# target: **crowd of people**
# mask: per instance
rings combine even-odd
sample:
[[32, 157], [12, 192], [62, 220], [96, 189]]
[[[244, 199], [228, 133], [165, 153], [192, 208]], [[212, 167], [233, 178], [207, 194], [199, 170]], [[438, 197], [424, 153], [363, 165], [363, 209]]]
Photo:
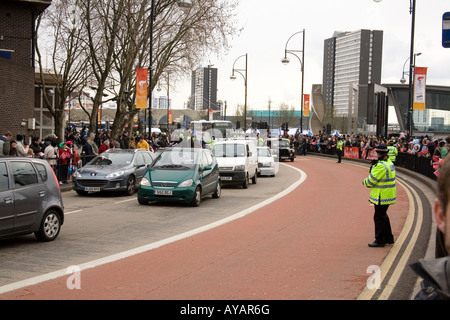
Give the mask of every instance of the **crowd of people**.
[[[0, 155], [36, 157], [46, 159], [54, 169], [61, 184], [71, 180], [72, 174], [79, 168], [88, 162], [97, 155], [111, 148], [131, 149], [142, 148], [152, 151], [171, 146], [182, 141], [190, 138], [189, 134], [185, 136], [180, 135], [175, 142], [170, 139], [170, 133], [160, 132], [154, 132], [150, 135], [137, 132], [130, 133], [127, 129], [116, 139], [112, 137], [110, 130], [102, 129], [97, 134], [90, 132], [87, 127], [67, 126], [62, 142], [58, 142], [58, 137], [54, 134], [50, 134], [41, 141], [39, 137], [33, 137], [29, 145], [24, 142], [24, 136], [19, 134], [14, 138], [9, 130], [0, 139]], [[358, 134], [336, 136], [319, 131], [319, 134], [309, 136], [303, 135], [298, 132], [294, 135], [282, 135], [289, 140], [297, 155], [305, 155], [309, 152], [345, 156], [338, 144], [344, 147], [356, 149], [359, 159], [370, 160], [370, 154], [381, 144], [386, 144], [394, 147], [397, 152], [404, 152], [421, 157], [429, 157], [433, 163], [439, 163], [439, 159], [444, 159], [450, 148], [450, 135], [445, 139], [430, 139], [427, 135], [419, 138], [411, 138], [401, 135], [387, 139], [380, 137]], [[203, 141], [198, 141], [203, 146]]]

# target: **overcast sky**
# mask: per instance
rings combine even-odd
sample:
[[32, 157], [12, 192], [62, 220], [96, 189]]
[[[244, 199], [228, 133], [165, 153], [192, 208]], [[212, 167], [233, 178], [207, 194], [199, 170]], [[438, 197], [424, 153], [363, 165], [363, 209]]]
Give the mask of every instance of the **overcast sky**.
[[[323, 47], [324, 40], [332, 37], [335, 31], [354, 31], [362, 29], [384, 30], [382, 83], [399, 83], [405, 63], [410, 53], [411, 26], [412, 16], [409, 12], [410, 0], [384, 0], [378, 3], [371, 0], [317, 0], [313, 1], [301, 0], [240, 0], [239, 13], [239, 20], [244, 29], [241, 35], [232, 42], [232, 49], [219, 57], [213, 55], [205, 58], [203, 65], [213, 64], [218, 70], [218, 100], [226, 100], [229, 111], [244, 103], [244, 79], [240, 76], [234, 81], [230, 80], [233, 63], [240, 55], [248, 54], [248, 109], [263, 109], [268, 107], [269, 97], [272, 102], [272, 108], [278, 108], [280, 104], [285, 103], [298, 109], [301, 101], [301, 72], [299, 60], [290, 54], [291, 63], [286, 66], [281, 63], [286, 43], [290, 36], [305, 29], [305, 75], [304, 94], [311, 93], [312, 84], [322, 84]], [[450, 10], [450, 0], [417, 0], [416, 11], [415, 53], [423, 53], [416, 59], [416, 66], [429, 67], [427, 84], [450, 86], [450, 49], [442, 48], [442, 15]], [[190, 95], [190, 75], [185, 82], [178, 83], [171, 90], [172, 108], [181, 108]], [[288, 46], [288, 50], [302, 50], [302, 33], [292, 38]], [[241, 58], [236, 63], [236, 68], [245, 69], [245, 59]], [[404, 71], [409, 72], [407, 63]], [[154, 96], [161, 94], [155, 91]]]

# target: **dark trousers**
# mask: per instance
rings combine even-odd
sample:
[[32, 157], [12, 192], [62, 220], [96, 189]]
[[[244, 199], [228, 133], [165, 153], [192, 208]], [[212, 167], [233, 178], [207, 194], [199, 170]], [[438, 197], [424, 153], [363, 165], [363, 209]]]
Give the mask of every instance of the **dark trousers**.
[[389, 205], [374, 205], [375, 209], [374, 217], [375, 229], [375, 242], [382, 244], [389, 243], [394, 243], [394, 238], [392, 234], [390, 222], [387, 212]]
[[336, 150], [338, 158], [338, 163], [341, 163], [342, 155], [343, 151], [339, 149]]

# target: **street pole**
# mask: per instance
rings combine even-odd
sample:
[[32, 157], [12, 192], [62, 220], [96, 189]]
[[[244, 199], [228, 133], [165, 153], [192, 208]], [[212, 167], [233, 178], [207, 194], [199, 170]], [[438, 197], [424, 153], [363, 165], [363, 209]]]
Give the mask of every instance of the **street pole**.
[[412, 14], [411, 34], [410, 51], [410, 60], [409, 83], [409, 89], [408, 112], [408, 125], [409, 135], [413, 137], [413, 118], [412, 120], [413, 112], [413, 81], [415, 64], [414, 60], [414, 45], [415, 23], [415, 16], [416, 0], [410, 0], [410, 14]]
[[[293, 55], [299, 59], [301, 67], [301, 73], [302, 75], [301, 79], [302, 83], [301, 88], [301, 104], [300, 109], [301, 113], [300, 122], [300, 131], [303, 132], [303, 116], [304, 94], [304, 65], [305, 33], [305, 29], [302, 30], [302, 31], [294, 33], [288, 40], [286, 43], [285, 48], [285, 56], [282, 58], [281, 62], [285, 65], [289, 64], [290, 60], [286, 57], [288, 53]], [[302, 50], [289, 50], [287, 49], [289, 41], [292, 39], [290, 38], [300, 33], [304, 34], [303, 35], [303, 44]], [[302, 54], [302, 58], [299, 57], [296, 53], [301, 52]]]
[[155, 16], [154, 14], [155, 12], [155, 0], [152, 0], [151, 3], [150, 24], [150, 54], [149, 61], [148, 78], [149, 76], [148, 85], [149, 112], [148, 117], [148, 133], [149, 137], [151, 135], [152, 115], [152, 72], [153, 44], [153, 24]]

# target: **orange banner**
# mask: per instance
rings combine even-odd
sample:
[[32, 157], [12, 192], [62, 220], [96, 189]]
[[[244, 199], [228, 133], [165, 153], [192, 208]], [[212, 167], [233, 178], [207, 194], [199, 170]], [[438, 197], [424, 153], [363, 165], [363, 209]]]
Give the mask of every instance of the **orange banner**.
[[138, 70], [137, 68], [136, 83], [136, 108], [141, 108], [146, 109], [147, 107], [147, 91], [148, 69], [140, 68]]
[[426, 108], [426, 88], [427, 68], [425, 67], [415, 67], [414, 78], [414, 89], [413, 106], [413, 110], [425, 110]]
[[303, 112], [303, 116], [308, 117], [309, 117], [310, 109], [310, 95], [308, 94], [304, 94], [304, 101]]
[[171, 124], [172, 124], [172, 112], [173, 111], [169, 110], [169, 114], [168, 123]]

